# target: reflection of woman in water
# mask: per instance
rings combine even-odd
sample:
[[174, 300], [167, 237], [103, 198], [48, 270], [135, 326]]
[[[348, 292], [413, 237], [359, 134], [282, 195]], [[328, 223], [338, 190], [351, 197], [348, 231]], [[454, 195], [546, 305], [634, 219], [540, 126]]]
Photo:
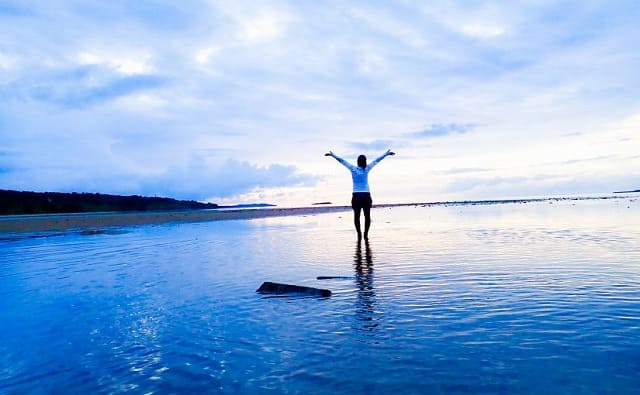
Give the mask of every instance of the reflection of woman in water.
[[372, 203], [368, 181], [368, 173], [374, 166], [387, 156], [396, 154], [389, 149], [385, 153], [367, 165], [366, 156], [360, 155], [357, 159], [357, 166], [354, 166], [345, 160], [337, 156], [331, 151], [325, 154], [325, 156], [331, 156], [350, 170], [352, 175], [353, 185], [353, 192], [351, 204], [354, 211], [354, 223], [359, 240], [362, 236], [360, 222], [360, 212], [364, 211], [365, 225], [364, 237], [367, 239], [371, 221], [370, 216], [370, 211]]
[[364, 239], [365, 249], [363, 255], [361, 239], [360, 238], [357, 242], [354, 258], [355, 279], [358, 289], [356, 309], [357, 317], [363, 324], [362, 329], [370, 331], [377, 327], [379, 318], [376, 313], [376, 306], [374, 285], [373, 281], [374, 277], [373, 256], [368, 239]]
[[369, 241], [365, 238], [365, 246], [364, 257], [363, 254], [361, 241], [358, 240], [354, 257], [354, 266], [356, 274], [356, 281], [361, 292], [366, 291], [373, 291], [373, 257], [370, 246]]

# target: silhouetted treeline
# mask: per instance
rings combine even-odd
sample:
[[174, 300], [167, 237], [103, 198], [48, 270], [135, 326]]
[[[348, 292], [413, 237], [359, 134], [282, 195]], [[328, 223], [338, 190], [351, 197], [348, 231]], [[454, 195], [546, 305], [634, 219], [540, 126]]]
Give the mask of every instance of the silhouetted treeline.
[[19, 214], [64, 213], [116, 211], [146, 211], [169, 210], [204, 209], [218, 208], [216, 204], [191, 201], [185, 201], [161, 197], [125, 196], [94, 193], [29, 192], [8, 190], [0, 190], [0, 215]]

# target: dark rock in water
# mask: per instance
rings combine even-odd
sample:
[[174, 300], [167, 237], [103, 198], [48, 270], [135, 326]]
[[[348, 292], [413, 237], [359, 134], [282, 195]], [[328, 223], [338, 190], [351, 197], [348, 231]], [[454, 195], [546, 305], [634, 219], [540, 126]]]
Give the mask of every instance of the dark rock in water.
[[353, 279], [353, 277], [347, 276], [317, 276], [317, 280], [327, 280], [334, 279], [349, 280]]
[[80, 231], [79, 234], [84, 236], [99, 235], [119, 235], [123, 234], [128, 233], [128, 231], [120, 229], [86, 229]]
[[310, 287], [286, 284], [269, 282], [264, 282], [256, 291], [257, 293], [266, 294], [284, 295], [287, 294], [299, 294], [316, 296], [327, 297], [331, 295], [331, 291], [326, 289], [321, 289]]
[[80, 231], [80, 235], [86, 235], [84, 236], [95, 235], [106, 234], [107, 232], [106, 230], [102, 229], [87, 229]]

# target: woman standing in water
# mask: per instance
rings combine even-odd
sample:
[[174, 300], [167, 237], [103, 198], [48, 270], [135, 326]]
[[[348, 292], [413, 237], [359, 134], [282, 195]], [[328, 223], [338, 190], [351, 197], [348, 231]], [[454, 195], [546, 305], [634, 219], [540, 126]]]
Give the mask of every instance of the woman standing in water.
[[370, 210], [372, 206], [372, 201], [368, 181], [368, 174], [373, 167], [383, 159], [388, 156], [396, 155], [391, 150], [387, 150], [385, 153], [367, 165], [367, 160], [365, 155], [360, 155], [357, 159], [357, 166], [354, 166], [345, 160], [335, 155], [331, 150], [324, 156], [330, 156], [334, 158], [348, 169], [349, 169], [352, 175], [353, 185], [353, 193], [351, 202], [354, 213], [354, 224], [357, 232], [358, 240], [362, 237], [360, 221], [360, 212], [364, 211], [365, 223], [364, 237], [367, 239], [371, 221], [370, 214]]

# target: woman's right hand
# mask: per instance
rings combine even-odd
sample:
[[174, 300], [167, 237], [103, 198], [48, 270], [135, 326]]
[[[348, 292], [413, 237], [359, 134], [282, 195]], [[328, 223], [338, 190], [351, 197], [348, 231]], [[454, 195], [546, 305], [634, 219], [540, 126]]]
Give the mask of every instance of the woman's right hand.
[[331, 151], [330, 151], [326, 153], [325, 152], [324, 156], [334, 156], [333, 152]]

